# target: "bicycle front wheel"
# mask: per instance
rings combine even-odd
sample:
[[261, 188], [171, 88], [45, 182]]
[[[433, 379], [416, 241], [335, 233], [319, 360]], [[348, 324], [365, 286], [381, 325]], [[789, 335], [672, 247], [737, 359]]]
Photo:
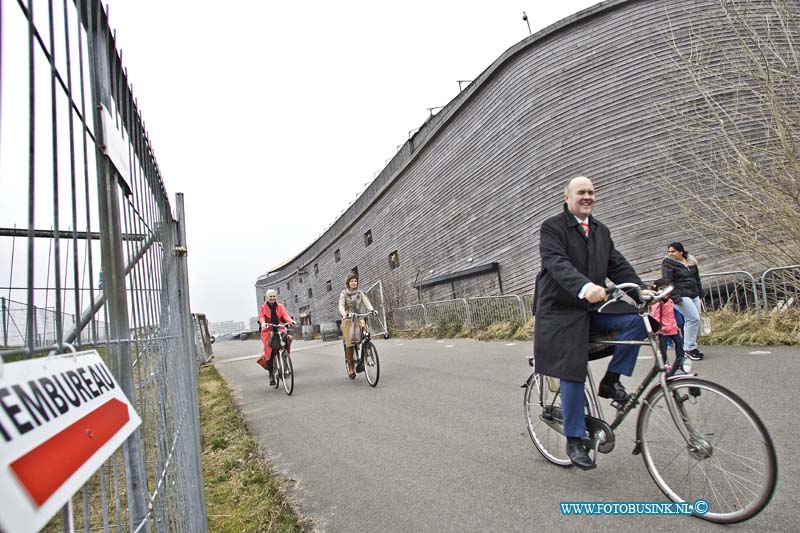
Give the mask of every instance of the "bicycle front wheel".
[[674, 379], [668, 383], [669, 394], [674, 398], [683, 422], [691, 437], [689, 443], [683, 438], [670, 415], [662, 387], [655, 387], [644, 401], [637, 423], [637, 437], [646, 467], [654, 481], [666, 496], [675, 502], [687, 502], [693, 505], [694, 514], [702, 519], [719, 523], [739, 523], [758, 514], [768, 503], [774, 491], [777, 479], [777, 461], [775, 449], [767, 429], [752, 409], [734, 393], [715, 383], [697, 378]]
[[367, 342], [363, 344], [362, 357], [365, 376], [370, 386], [375, 387], [378, 383], [380, 376], [380, 364], [377, 350], [371, 342]]
[[281, 365], [281, 376], [284, 389], [287, 395], [292, 395], [294, 384], [294, 379], [293, 368], [291, 358], [289, 353], [283, 350], [280, 355]]
[[273, 371], [274, 383], [272, 386], [277, 389], [279, 387], [281, 371], [280, 370], [280, 361], [279, 352], [274, 352], [272, 355]]

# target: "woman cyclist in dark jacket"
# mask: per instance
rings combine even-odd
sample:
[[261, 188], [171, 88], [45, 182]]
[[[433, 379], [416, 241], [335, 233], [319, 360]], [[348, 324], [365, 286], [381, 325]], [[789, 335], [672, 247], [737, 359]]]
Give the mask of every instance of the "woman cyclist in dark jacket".
[[673, 286], [672, 298], [675, 308], [684, 316], [684, 351], [686, 356], [695, 361], [702, 359], [703, 355], [697, 347], [697, 340], [700, 324], [700, 300], [703, 296], [703, 288], [696, 259], [688, 253], [680, 242], [674, 242], [668, 245], [668, 254], [662, 263], [662, 278], [666, 279], [666, 284]]

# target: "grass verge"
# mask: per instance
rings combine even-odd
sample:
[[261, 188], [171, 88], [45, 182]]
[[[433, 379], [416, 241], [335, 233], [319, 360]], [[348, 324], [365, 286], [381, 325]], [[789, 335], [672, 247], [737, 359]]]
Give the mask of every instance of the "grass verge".
[[202, 429], [202, 458], [208, 519], [208, 530], [215, 532], [294, 532], [309, 530], [307, 522], [299, 517], [290, 504], [284, 481], [272, 473], [263, 454], [250, 434], [225, 382], [212, 364], [201, 368], [199, 376], [200, 410]]
[[[702, 345], [739, 345], [768, 346], [773, 345], [800, 346], [800, 309], [791, 309], [778, 313], [773, 313], [768, 317], [757, 318], [754, 313], [742, 314], [723, 309], [706, 313], [712, 323], [712, 334], [699, 339]], [[434, 324], [410, 331], [396, 332], [397, 336], [408, 338], [471, 338], [479, 340], [508, 340], [533, 341], [534, 319], [523, 323], [507, 321], [494, 323], [481, 328], [469, 328], [464, 325]]]

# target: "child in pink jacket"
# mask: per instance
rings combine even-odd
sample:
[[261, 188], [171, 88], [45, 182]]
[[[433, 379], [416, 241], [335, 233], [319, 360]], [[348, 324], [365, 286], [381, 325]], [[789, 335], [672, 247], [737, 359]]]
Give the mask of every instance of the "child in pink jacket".
[[[683, 341], [677, 323], [674, 312], [674, 306], [672, 300], [668, 298], [664, 300], [653, 304], [650, 309], [651, 315], [661, 324], [661, 328], [659, 340], [661, 353], [665, 364], [668, 364], [667, 349], [667, 340], [671, 339], [676, 352], [676, 359], [674, 364], [669, 367], [668, 374], [672, 375], [677, 369], [682, 368], [684, 361]], [[665, 289], [666, 280], [662, 278], [654, 282], [652, 288], [657, 291]]]

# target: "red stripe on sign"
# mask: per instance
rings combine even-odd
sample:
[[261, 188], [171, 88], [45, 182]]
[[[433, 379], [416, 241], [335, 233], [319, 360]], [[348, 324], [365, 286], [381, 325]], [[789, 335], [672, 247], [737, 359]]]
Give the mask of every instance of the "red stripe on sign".
[[33, 500], [39, 507], [98, 450], [114, 436], [129, 420], [128, 406], [115, 397], [16, 460], [10, 466]]

